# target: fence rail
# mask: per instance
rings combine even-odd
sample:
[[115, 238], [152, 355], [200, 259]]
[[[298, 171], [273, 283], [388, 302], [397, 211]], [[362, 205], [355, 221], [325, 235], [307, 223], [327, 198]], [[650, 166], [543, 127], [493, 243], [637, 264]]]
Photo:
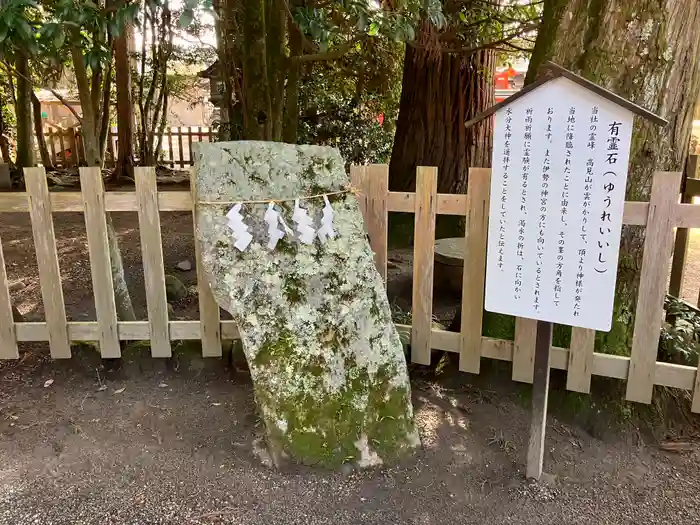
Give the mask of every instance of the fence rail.
[[[0, 358], [13, 359], [18, 357], [17, 341], [49, 341], [53, 358], [70, 358], [70, 341], [98, 341], [103, 357], [118, 357], [120, 340], [150, 340], [153, 357], [170, 356], [170, 340], [202, 339], [204, 356], [221, 356], [221, 340], [239, 337], [234, 322], [220, 319], [218, 307], [204, 277], [196, 242], [200, 320], [169, 321], [163, 285], [163, 262], [159, 212], [194, 210], [190, 191], [156, 192], [154, 168], [136, 168], [136, 192], [105, 192], [97, 168], [81, 168], [82, 192], [49, 193], [43, 168], [26, 169], [27, 193], [0, 193], [0, 212], [30, 212], [37, 253], [46, 322], [13, 322], [0, 242], [0, 270], [4, 285], [0, 286]], [[415, 230], [412, 325], [399, 325], [399, 331], [411, 339], [411, 361], [430, 364], [431, 348], [460, 354], [460, 370], [478, 373], [481, 358], [513, 362], [512, 379], [532, 383], [534, 356], [535, 320], [517, 318], [514, 341], [483, 336], [482, 321], [490, 177], [489, 169], [471, 169], [467, 195], [437, 194], [436, 168], [418, 168], [416, 193], [388, 191], [388, 166], [382, 165], [351, 167], [352, 183], [360, 189], [359, 202], [379, 273], [386, 279], [388, 212], [415, 213]], [[551, 367], [568, 371], [567, 389], [589, 393], [591, 375], [627, 380], [627, 400], [650, 403], [654, 384], [693, 391], [693, 410], [700, 413], [700, 384], [696, 367], [656, 361], [664, 295], [670, 266], [674, 227], [700, 227], [700, 206], [678, 202], [681, 173], [655, 173], [650, 202], [626, 202], [623, 223], [647, 227], [631, 358], [594, 352], [594, 331], [573, 328], [570, 348], [552, 348]], [[126, 322], [116, 320], [106, 244], [104, 217], [106, 211], [137, 211], [140, 225], [149, 320]], [[97, 321], [67, 323], [51, 215], [75, 211], [85, 213]], [[453, 215], [466, 217], [466, 250], [463, 290], [461, 333], [432, 328], [432, 321], [435, 216]]]
[[[196, 142], [211, 142], [215, 140], [216, 134], [211, 128], [204, 126], [179, 126], [166, 128], [161, 138], [161, 147], [159, 163], [167, 166], [183, 168], [193, 165], [192, 150], [192, 144]], [[58, 167], [72, 167], [85, 165], [86, 161], [79, 130], [75, 128], [64, 129], [48, 126], [44, 133], [47, 147], [53, 166]], [[111, 128], [108, 135], [105, 164], [107, 166], [114, 165], [118, 151], [118, 132], [116, 128]]]

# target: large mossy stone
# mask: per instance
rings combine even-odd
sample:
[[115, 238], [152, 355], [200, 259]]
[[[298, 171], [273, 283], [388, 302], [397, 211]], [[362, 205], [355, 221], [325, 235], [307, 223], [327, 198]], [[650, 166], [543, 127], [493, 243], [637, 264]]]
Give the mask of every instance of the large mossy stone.
[[[336, 238], [322, 244], [317, 238], [312, 245], [303, 245], [294, 237], [285, 237], [274, 250], [268, 250], [267, 225], [262, 221], [267, 203], [245, 204], [242, 210], [254, 240], [245, 252], [237, 251], [225, 215], [236, 201], [276, 201], [290, 227], [294, 201], [280, 200], [345, 190], [349, 184], [341, 157], [337, 149], [262, 142], [234, 142], [226, 143], [197, 143], [195, 153], [197, 235], [202, 247], [202, 261], [212, 289], [219, 304], [232, 315], [238, 326], [273, 458], [288, 457], [305, 464], [333, 467], [352, 462], [364, 467], [394, 460], [420, 444], [414, 424], [407, 369], [399, 336], [393, 322], [383, 283], [376, 270], [355, 195], [344, 192], [330, 197], [335, 215]], [[301, 201], [318, 226], [324, 201], [320, 197]]]

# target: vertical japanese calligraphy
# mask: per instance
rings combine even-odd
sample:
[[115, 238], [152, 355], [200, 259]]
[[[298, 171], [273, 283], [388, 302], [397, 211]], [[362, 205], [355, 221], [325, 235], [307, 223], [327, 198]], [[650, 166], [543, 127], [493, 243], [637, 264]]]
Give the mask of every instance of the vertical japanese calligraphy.
[[559, 78], [546, 83], [496, 112], [487, 262], [486, 310], [600, 330], [608, 330], [611, 318], [633, 116], [629, 111], [565, 78]]

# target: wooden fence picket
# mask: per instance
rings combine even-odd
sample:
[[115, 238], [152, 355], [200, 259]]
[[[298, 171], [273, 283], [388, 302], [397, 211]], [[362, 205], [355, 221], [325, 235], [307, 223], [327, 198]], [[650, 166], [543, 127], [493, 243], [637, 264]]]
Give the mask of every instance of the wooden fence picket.
[[9, 291], [3, 251], [2, 246], [2, 241], [0, 238], [0, 359], [15, 359], [19, 357], [18, 349], [15, 330], [15, 325], [13, 317], [11, 299]]
[[567, 378], [567, 389], [573, 391], [584, 393], [589, 393], [591, 380], [596, 331], [594, 330], [572, 327], [570, 348], [568, 357]]
[[178, 127], [177, 130], [178, 147], [179, 155], [179, 164], [180, 168], [185, 168], [185, 160], [183, 144], [183, 140], [182, 127]]
[[173, 138], [172, 129], [169, 125], [167, 129], [168, 152], [168, 162], [169, 166], [174, 167], [175, 166], [173, 146]]
[[29, 198], [29, 208], [41, 287], [43, 303], [48, 330], [51, 355], [54, 358], [71, 358], [71, 351], [68, 337], [66, 313], [57, 253], [51, 206], [45, 172], [44, 168], [25, 168], [24, 172], [27, 191]]
[[197, 234], [197, 205], [196, 180], [193, 169], [190, 169], [190, 176], [193, 222], [193, 232], [195, 251], [200, 323], [200, 333], [203, 357], [218, 357], [222, 355], [220, 310], [207, 279], [206, 273], [202, 263], [202, 250]]
[[660, 330], [662, 325], [663, 304], [665, 295], [674, 236], [675, 207], [678, 201], [681, 172], [656, 173], [653, 179], [646, 231], [632, 345], [631, 358], [628, 376], [626, 398], [631, 401], [651, 403]]
[[55, 133], [53, 130], [49, 130], [46, 136], [46, 138], [49, 148], [52, 162], [55, 167], [58, 163], [58, 162], [55, 144]]
[[118, 324], [112, 277], [103, 182], [100, 168], [79, 168], [87, 237], [96, 314], [100, 332], [99, 337], [100, 351], [102, 358], [117, 358], [121, 356], [118, 332]]
[[[689, 237], [689, 230], [686, 228], [677, 228], [675, 237], [674, 248], [669, 285], [669, 294], [674, 296], [680, 298], [682, 294], [682, 285], [684, 278]], [[696, 176], [698, 165], [698, 155], [689, 155], [687, 159], [683, 178], [684, 182], [681, 203], [692, 203], [695, 192], [689, 191], [691, 185], [697, 182]]]
[[411, 335], [411, 361], [423, 365], [430, 365], [431, 359], [431, 341], [434, 265], [435, 231], [437, 204], [437, 168], [431, 167], [417, 167], [416, 182], [416, 199], [413, 260], [412, 324]]
[[478, 374], [480, 369], [482, 328], [484, 304], [486, 259], [490, 190], [490, 169], [480, 168], [470, 168], [467, 192], [467, 216], [465, 232], [462, 297], [461, 328], [461, 338], [459, 368], [462, 371]]
[[356, 196], [358, 204], [363, 219], [363, 223], [366, 233], [369, 220], [367, 213], [367, 200], [368, 196], [367, 171], [365, 166], [352, 165], [350, 169], [351, 186], [357, 191]]
[[151, 353], [152, 357], [172, 357], [172, 351], [170, 343], [168, 311], [160, 221], [157, 194], [156, 175], [154, 167], [141, 167], [134, 170], [138, 208], [139, 225], [142, 253], [147, 306], [150, 331]]
[[[78, 166], [80, 161], [77, 145], [76, 136], [75, 131], [69, 129], [68, 140], [68, 146], [70, 150], [70, 158], [65, 160], [69, 161], [66, 163], [71, 166]], [[111, 144], [111, 138], [110, 141]]]
[[520, 382], [532, 383], [534, 375], [534, 363], [537, 322], [536, 320], [517, 317], [515, 321], [515, 331], [513, 351], [512, 380]]
[[192, 129], [190, 126], [187, 130], [188, 150], [188, 163], [189, 165], [193, 165], [193, 161], [192, 148], [193, 140]]
[[364, 176], [367, 190], [366, 203], [367, 229], [371, 246], [375, 256], [375, 263], [382, 278], [386, 284], [387, 270], [388, 210], [387, 202], [388, 188], [388, 165], [368, 165]]

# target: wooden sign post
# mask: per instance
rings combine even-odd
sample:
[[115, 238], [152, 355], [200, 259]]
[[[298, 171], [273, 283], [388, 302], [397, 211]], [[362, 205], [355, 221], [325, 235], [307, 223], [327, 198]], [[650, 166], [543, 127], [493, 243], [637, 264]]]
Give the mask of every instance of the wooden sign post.
[[532, 420], [527, 461], [527, 477], [538, 479], [542, 473], [549, 376], [549, 359], [553, 323], [609, 332], [611, 326], [628, 165], [634, 115], [639, 114], [658, 123], [666, 123], [659, 117], [556, 65], [550, 64], [538, 81], [485, 112], [468, 124], [495, 113], [485, 298], [485, 310], [537, 320], [532, 406]]

